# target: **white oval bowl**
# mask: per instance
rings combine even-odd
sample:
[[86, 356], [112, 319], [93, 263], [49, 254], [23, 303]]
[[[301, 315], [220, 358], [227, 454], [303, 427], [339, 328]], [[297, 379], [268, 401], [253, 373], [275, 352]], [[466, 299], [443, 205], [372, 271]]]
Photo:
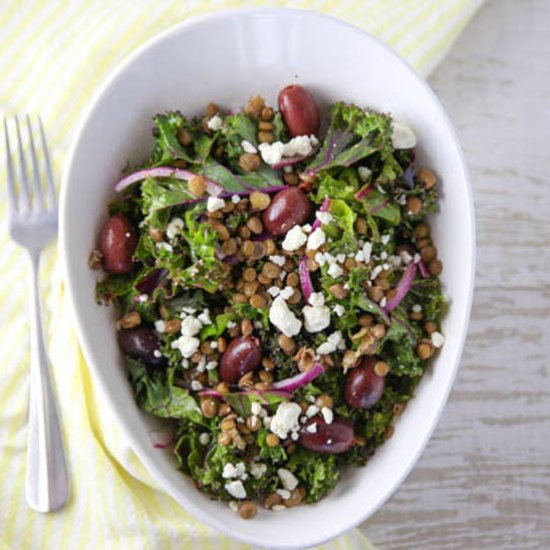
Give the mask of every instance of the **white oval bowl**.
[[[332, 539], [368, 518], [388, 499], [414, 466], [434, 429], [455, 378], [467, 329], [473, 289], [475, 254], [475, 233], [472, 195], [465, 162], [452, 125], [431, 89], [402, 59], [367, 33], [333, 18], [310, 12], [283, 9], [253, 9], [223, 12], [185, 22], [157, 36], [124, 62], [103, 86], [84, 117], [72, 148], [61, 200], [61, 246], [69, 295], [74, 309], [76, 329], [95, 384], [100, 388], [133, 448], [158, 484], [196, 518], [246, 543], [283, 549], [307, 547]], [[106, 205], [114, 196], [112, 188], [127, 160], [135, 162], [148, 155], [153, 143], [150, 134], [152, 116], [161, 111], [178, 108], [187, 114], [198, 114], [210, 99], [229, 109], [242, 105], [251, 94], [260, 93], [274, 106], [279, 89], [294, 81], [308, 87], [324, 106], [335, 100], [345, 100], [391, 112], [398, 119], [410, 123], [419, 136], [419, 164], [433, 168], [442, 182], [440, 212], [433, 220], [435, 242], [444, 265], [442, 280], [451, 307], [442, 324], [447, 343], [426, 373], [417, 390], [416, 395], [396, 425], [394, 437], [379, 448], [366, 467], [346, 470], [338, 487], [320, 503], [276, 513], [261, 511], [253, 521], [243, 521], [226, 505], [208, 499], [195, 489], [190, 479], [178, 471], [170, 452], [152, 448], [149, 432], [155, 421], [137, 408], [116, 343], [113, 311], [94, 302], [94, 287], [97, 275], [88, 268], [87, 261], [106, 216]]]

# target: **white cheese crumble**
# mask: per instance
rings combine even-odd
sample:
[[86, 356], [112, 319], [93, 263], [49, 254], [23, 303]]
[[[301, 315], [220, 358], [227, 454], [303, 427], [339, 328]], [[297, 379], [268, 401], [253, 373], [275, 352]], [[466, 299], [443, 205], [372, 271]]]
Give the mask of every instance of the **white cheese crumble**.
[[280, 255], [271, 255], [270, 257], [269, 255], [269, 260], [273, 263], [281, 267], [284, 265], [286, 260], [284, 256]]
[[231, 200], [233, 204], [237, 204], [241, 201], [241, 197], [238, 195], [234, 194], [233, 196], [232, 194]]
[[242, 481], [238, 480], [236, 481], [232, 481], [225, 484], [225, 488], [228, 493], [232, 496], [237, 499], [242, 499], [246, 498], [247, 494]]
[[331, 277], [336, 278], [340, 277], [343, 273], [343, 270], [338, 264], [334, 263], [329, 266], [328, 273]]
[[298, 404], [290, 402], [284, 402], [279, 405], [275, 414], [271, 419], [270, 428], [271, 432], [272, 432], [282, 439], [286, 439], [288, 435], [291, 431], [296, 431], [300, 428], [298, 423], [301, 412], [301, 408]]
[[284, 505], [279, 505], [281, 504], [272, 506], [271, 510], [274, 511], [278, 512], [279, 511], [283, 511], [287, 509]]
[[275, 286], [272, 286], [268, 288], [267, 291], [272, 297], [275, 297], [279, 295], [281, 290], [280, 288]]
[[240, 462], [235, 465], [231, 463], [225, 464], [222, 473], [222, 477], [226, 479], [237, 478], [242, 478], [246, 472], [245, 466], [243, 462]]
[[207, 211], [210, 212], [214, 212], [221, 209], [225, 207], [225, 202], [223, 199], [216, 197], [209, 197], [207, 201]]
[[333, 412], [330, 408], [326, 407], [322, 407], [321, 412], [322, 415], [324, 419], [327, 424], [331, 424], [333, 422], [334, 416]]
[[311, 333], [319, 332], [327, 327], [330, 323], [330, 309], [326, 306], [306, 306], [302, 309], [304, 317], [304, 325], [307, 331]]
[[431, 338], [432, 344], [433, 344], [435, 348], [440, 348], [444, 345], [445, 341], [445, 339], [444, 335], [437, 331], [432, 333]]
[[160, 250], [164, 250], [168, 252], [172, 252], [173, 251], [173, 247], [169, 244], [165, 242], [159, 242], [157, 243], [156, 244], [156, 248]]
[[388, 234], [385, 234], [381, 236], [381, 241], [383, 245], [387, 245], [391, 238], [392, 237]]
[[253, 415], [260, 416], [263, 410], [262, 406], [258, 403], [257, 402], [253, 402], [251, 405], [251, 411]]
[[379, 303], [380, 307], [384, 308], [387, 304], [387, 299], [384, 295], [380, 301]]
[[336, 304], [338, 305], [334, 306], [333, 310], [339, 318], [343, 316], [345, 312], [345, 307], [340, 304]]
[[257, 153], [257, 149], [256, 148], [252, 143], [247, 140], [243, 140], [241, 143], [241, 146], [245, 153], [253, 154]]
[[294, 288], [289, 286], [287, 286], [282, 290], [281, 290], [279, 295], [285, 300], [288, 300], [294, 293]]
[[363, 260], [366, 264], [370, 261], [372, 249], [372, 243], [370, 242], [366, 242], [363, 246], [362, 253], [363, 251], [364, 260]]
[[369, 178], [372, 173], [372, 172], [368, 167], [360, 166], [358, 169], [358, 175], [362, 182], [366, 182]]
[[205, 370], [209, 371], [212, 370], [216, 369], [218, 365], [218, 362], [216, 361], [208, 361], [205, 366]]
[[262, 158], [266, 163], [271, 165], [279, 163], [284, 157], [290, 158], [299, 155], [309, 155], [318, 142], [317, 138], [313, 135], [310, 136], [304, 135], [292, 138], [289, 142], [285, 143], [278, 141], [271, 144], [265, 143], [260, 144], [258, 148], [261, 154]]
[[273, 300], [269, 312], [269, 321], [275, 326], [284, 334], [289, 337], [293, 337], [299, 333], [302, 327], [302, 323], [289, 308], [285, 300], [280, 295]]
[[314, 405], [310, 405], [307, 409], [305, 414], [306, 414], [307, 417], [310, 418], [314, 416], [319, 412], [319, 408], [318, 407]]
[[290, 491], [289, 491], [285, 489], [278, 489], [277, 488], [276, 493], [284, 499], [282, 500], [286, 500], [290, 499], [291, 495]]
[[264, 162], [271, 165], [279, 163], [282, 159], [284, 154], [285, 147], [283, 143], [279, 141], [270, 144], [266, 143], [262, 143], [258, 146], [262, 158]]
[[317, 425], [316, 423], [312, 423], [312, 424], [306, 427], [306, 431], [313, 434], [317, 432]]
[[319, 227], [312, 232], [309, 236], [307, 240], [307, 250], [316, 250], [326, 242], [326, 236], [323, 230]]
[[208, 433], [204, 432], [200, 434], [199, 439], [199, 443], [204, 446], [206, 446], [210, 441], [210, 436]]
[[284, 489], [291, 491], [295, 489], [298, 485], [298, 480], [293, 473], [288, 470], [280, 467], [277, 471], [278, 476]]
[[212, 323], [211, 319], [210, 318], [210, 314], [209, 309], [205, 309], [202, 313], [197, 316], [197, 319], [204, 325], [208, 325]]
[[153, 351], [153, 353], [154, 357], [158, 358], [162, 357], [162, 352], [161, 354], [160, 350], [157, 349]]
[[378, 265], [379, 266], [375, 266], [371, 272], [369, 278], [372, 280], [376, 279], [383, 269], [382, 266]]
[[200, 345], [200, 339], [185, 334], [176, 339], [171, 344], [171, 349], [178, 349], [184, 358], [190, 358], [198, 349]]
[[207, 125], [208, 128], [214, 131], [215, 131], [219, 130], [222, 126], [223, 122], [220, 116], [216, 114], [208, 120]]
[[264, 476], [267, 471], [267, 467], [266, 464], [260, 463], [252, 463], [250, 467], [250, 472], [253, 477], [257, 479], [259, 479]]
[[190, 315], [181, 321], [181, 334], [183, 335], [194, 336], [199, 333], [203, 325], [200, 320]]
[[158, 320], [154, 322], [155, 330], [160, 333], [163, 333], [165, 330], [166, 324], [164, 320]]
[[310, 305], [317, 307], [319, 306], [323, 306], [325, 303], [325, 299], [324, 295], [320, 292], [315, 293], [315, 292], [310, 295], [309, 301]]
[[321, 355], [325, 355], [333, 353], [339, 349], [345, 349], [345, 342], [342, 336], [341, 331], [336, 331], [328, 337], [327, 341], [320, 345], [317, 349], [317, 353]]
[[232, 329], [236, 327], [237, 325], [238, 324], [234, 321], [228, 321], [227, 323], [227, 327], [228, 329]]
[[419, 304], [414, 304], [411, 309], [412, 309], [412, 311], [416, 313], [420, 313], [422, 310], [422, 306]]
[[305, 234], [300, 226], [296, 225], [289, 231], [288, 231], [282, 244], [282, 249], [289, 251], [294, 251], [298, 249], [306, 243], [307, 239], [307, 235]]
[[311, 224], [307, 223], [302, 226], [302, 229], [304, 232], [309, 234], [311, 232], [312, 228]]
[[199, 391], [203, 389], [203, 385], [197, 380], [192, 380], [190, 386], [192, 391]]
[[332, 221], [333, 217], [330, 213], [325, 211], [325, 212], [318, 211], [317, 213], [316, 211], [316, 218], [322, 223], [320, 224], [326, 225], [330, 223]]
[[417, 140], [416, 135], [410, 126], [405, 124], [393, 121], [392, 124], [392, 145], [394, 149], [409, 149], [415, 147]]
[[317, 253], [315, 256], [315, 261], [321, 266], [325, 265], [326, 261], [325, 255], [322, 253]]
[[140, 294], [137, 298], [137, 300], [141, 303], [143, 303], [147, 301], [148, 299], [148, 295], [144, 293], [145, 294]]
[[171, 240], [177, 235], [179, 234], [184, 225], [183, 219], [176, 217], [171, 220], [168, 225], [166, 231], [166, 236]]

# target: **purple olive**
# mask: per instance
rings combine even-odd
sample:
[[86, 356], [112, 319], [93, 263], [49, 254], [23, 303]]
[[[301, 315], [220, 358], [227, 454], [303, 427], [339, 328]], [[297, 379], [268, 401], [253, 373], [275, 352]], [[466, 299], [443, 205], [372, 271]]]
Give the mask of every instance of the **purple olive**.
[[360, 366], [352, 369], [347, 376], [345, 391], [345, 398], [347, 403], [352, 407], [358, 409], [368, 409], [374, 406], [378, 401], [382, 395], [385, 387], [385, 376], [378, 376], [374, 370], [374, 366], [376, 362], [375, 358], [370, 357], [362, 361]]
[[132, 270], [133, 264], [132, 256], [135, 251], [138, 240], [136, 232], [134, 228], [127, 218], [121, 212], [108, 219], [102, 229], [99, 239], [99, 247], [103, 257], [103, 264], [106, 271], [116, 274], [122, 274], [127, 273]]
[[[319, 417], [314, 417], [307, 421], [302, 427], [299, 434], [298, 443], [302, 446], [308, 449], [319, 453], [328, 454], [337, 454], [342, 453], [348, 450], [354, 445], [355, 439], [353, 425], [350, 421], [339, 416], [335, 416], [331, 424], [327, 424], [323, 418]], [[315, 425], [315, 429], [309, 427]], [[312, 429], [316, 431], [312, 433]]]
[[237, 383], [241, 377], [257, 368], [261, 362], [262, 356], [259, 348], [257, 339], [251, 336], [235, 338], [227, 348], [223, 355], [220, 362], [220, 376], [225, 382], [232, 383]]
[[131, 357], [141, 359], [147, 364], [151, 366], [161, 366], [164, 362], [164, 358], [160, 354], [158, 338], [155, 333], [151, 328], [142, 326], [132, 329], [121, 329], [118, 333], [118, 341], [122, 351]]
[[264, 212], [262, 218], [265, 229], [273, 236], [280, 236], [285, 234], [296, 225], [303, 224], [308, 221], [312, 214], [312, 206], [308, 197], [298, 188], [292, 187], [278, 192], [274, 197], [270, 205]]
[[288, 128], [291, 136], [309, 135], [318, 133], [320, 122], [320, 115], [316, 102], [311, 93], [300, 85], [293, 84], [286, 87], [279, 93], [278, 100], [279, 109]]

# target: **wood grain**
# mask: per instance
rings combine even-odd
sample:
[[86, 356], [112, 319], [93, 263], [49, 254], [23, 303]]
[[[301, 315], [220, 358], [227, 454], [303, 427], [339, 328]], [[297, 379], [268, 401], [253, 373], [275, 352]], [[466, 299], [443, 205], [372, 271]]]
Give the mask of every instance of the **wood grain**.
[[470, 167], [475, 193], [478, 230], [478, 257], [477, 286], [469, 335], [458, 379], [443, 417], [418, 466], [391, 500], [361, 528], [382, 549], [550, 549], [550, 39], [550, 2], [543, 0], [494, 0], [488, 3], [466, 30], [430, 81], [456, 125]]

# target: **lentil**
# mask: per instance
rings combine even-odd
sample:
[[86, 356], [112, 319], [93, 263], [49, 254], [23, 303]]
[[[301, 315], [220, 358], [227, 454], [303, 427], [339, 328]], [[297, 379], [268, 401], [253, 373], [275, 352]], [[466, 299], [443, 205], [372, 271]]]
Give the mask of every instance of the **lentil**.
[[416, 349], [418, 357], [423, 360], [427, 360], [433, 356], [435, 349], [433, 345], [430, 340], [421, 340]]
[[418, 177], [421, 182], [426, 189], [430, 189], [435, 186], [437, 182], [436, 177], [432, 172], [428, 170], [423, 168], [418, 171]]
[[198, 197], [204, 195], [206, 188], [206, 178], [202, 175], [198, 175], [194, 174], [188, 181], [188, 187], [192, 194]]
[[261, 165], [261, 160], [259, 155], [254, 153], [243, 153], [239, 158], [238, 164], [243, 170], [247, 172], [251, 172], [255, 171], [259, 169]]
[[387, 375], [390, 369], [388, 364], [383, 361], [379, 361], [375, 363], [374, 367], [374, 371], [378, 376], [382, 377]]
[[274, 142], [274, 134], [270, 131], [259, 131], [258, 134], [258, 141], [261, 143], [268, 143], [270, 144]]
[[262, 233], [263, 231], [263, 225], [261, 221], [258, 217], [255, 216], [248, 219], [246, 224], [252, 233], [257, 234], [257, 235]]
[[264, 295], [258, 294], [254, 294], [254, 295], [250, 297], [249, 302], [252, 307], [261, 309], [266, 308], [268, 304], [267, 300]]
[[406, 202], [406, 208], [408, 213], [414, 215], [416, 215], [420, 213], [422, 209], [422, 201], [417, 197], [412, 196], [414, 197], [409, 197]]
[[435, 259], [437, 255], [437, 251], [435, 247], [431, 246], [426, 246], [420, 250], [420, 254], [422, 258], [423, 261], [428, 263]]
[[204, 417], [210, 419], [217, 415], [218, 411], [218, 404], [213, 398], [208, 398], [201, 401], [201, 410]]
[[428, 269], [431, 275], [438, 275], [442, 272], [443, 268], [443, 266], [442, 262], [438, 259], [434, 259], [429, 262]]
[[269, 207], [271, 202], [271, 198], [269, 194], [257, 191], [255, 191], [250, 195], [250, 199], [251, 207], [254, 209], [260, 210], [264, 210]]
[[291, 186], [295, 186], [299, 184], [299, 179], [296, 173], [292, 172], [285, 172], [283, 175], [283, 179], [286, 184]]
[[276, 435], [271, 433], [266, 436], [266, 444], [270, 447], [275, 447], [280, 444], [279, 443], [279, 437]]
[[124, 316], [119, 322], [121, 328], [126, 329], [135, 328], [141, 324], [141, 315], [136, 311], [131, 311]]
[[238, 510], [239, 514], [242, 519], [250, 519], [254, 518], [257, 514], [257, 507], [253, 502], [249, 501], [243, 501], [240, 505]]

